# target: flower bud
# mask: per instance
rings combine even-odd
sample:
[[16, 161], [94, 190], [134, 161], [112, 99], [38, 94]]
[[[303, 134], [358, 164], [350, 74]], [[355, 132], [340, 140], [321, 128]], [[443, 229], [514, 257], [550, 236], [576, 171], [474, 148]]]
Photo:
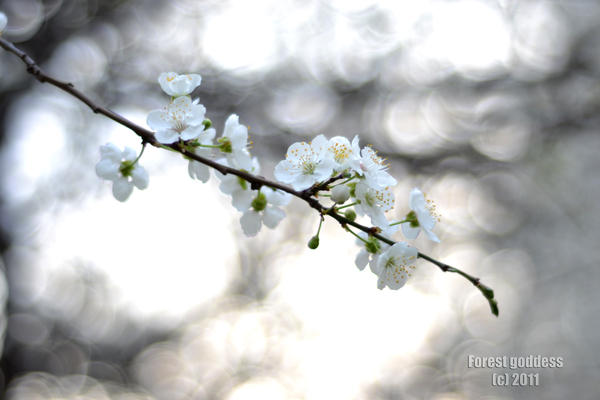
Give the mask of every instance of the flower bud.
[[355, 211], [351, 209], [349, 209], [345, 211], [344, 215], [347, 219], [351, 221], [355, 221], [357, 215]]
[[348, 200], [350, 196], [350, 189], [345, 185], [339, 185], [332, 188], [331, 193], [331, 199], [335, 202], [339, 204], [342, 204]]
[[311, 249], [316, 249], [319, 245], [319, 238], [318, 236], [314, 236], [309, 240], [308, 245], [308, 247]]

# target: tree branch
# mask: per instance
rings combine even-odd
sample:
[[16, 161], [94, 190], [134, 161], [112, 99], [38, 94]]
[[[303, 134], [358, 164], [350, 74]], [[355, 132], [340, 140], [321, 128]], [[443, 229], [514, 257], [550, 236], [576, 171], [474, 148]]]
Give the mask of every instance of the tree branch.
[[[9, 52], [19, 57], [26, 66], [27, 71], [42, 83], [48, 83], [75, 97], [85, 104], [95, 113], [104, 115], [117, 123], [130, 129], [141, 138], [143, 143], [162, 148], [168, 148], [177, 152], [188, 158], [213, 168], [225, 175], [230, 174], [237, 176], [249, 182], [254, 190], [264, 186], [281, 190], [305, 201], [309, 206], [318, 211], [321, 216], [326, 215], [336, 220], [343, 227], [350, 225], [392, 246], [394, 241], [381, 235], [378, 227], [368, 227], [350, 220], [339, 214], [333, 209], [324, 207], [314, 196], [318, 191], [326, 188], [331, 183], [343, 177], [339, 175], [331, 178], [325, 182], [314, 186], [304, 191], [297, 191], [290, 187], [255, 175], [220, 164], [210, 159], [195, 154], [176, 143], [166, 145], [158, 142], [155, 137], [153, 132], [138, 125], [109, 109], [97, 104], [87, 96], [78, 90], [70, 83], [57, 80], [50, 76], [46, 75], [30, 56], [0, 36], [0, 46]], [[472, 276], [457, 268], [450, 266], [418, 251], [418, 257], [428, 261], [439, 267], [444, 272], [452, 272], [462, 276], [479, 289], [488, 301], [493, 314], [497, 316], [499, 311], [492, 289], [482, 284], [479, 278]]]

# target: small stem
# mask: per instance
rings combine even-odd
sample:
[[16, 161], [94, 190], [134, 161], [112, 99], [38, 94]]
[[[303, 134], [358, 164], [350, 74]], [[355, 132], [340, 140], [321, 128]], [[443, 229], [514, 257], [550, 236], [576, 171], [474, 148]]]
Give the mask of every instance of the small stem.
[[137, 157], [133, 162], [133, 165], [135, 165], [141, 157], [143, 154], [146, 147], [146, 142], [143, 142], [142, 145], [142, 149], [138, 156]]
[[323, 215], [321, 215], [320, 221], [319, 225], [318, 230], [315, 236], [318, 237], [319, 237], [320, 232], [324, 219]]
[[341, 209], [353, 206], [357, 204], [359, 204], [359, 202], [354, 202], [349, 204], [348, 204], [338, 207], [337, 206], [337, 210], [341, 210]]
[[357, 177], [355, 176], [351, 176], [351, 177], [341, 182], [337, 183], [334, 185], [331, 186], [334, 187], [345, 184], [351, 181]]
[[411, 222], [407, 219], [404, 219], [406, 220], [399, 221], [389, 224], [389, 226], [392, 226], [400, 224], [407, 222]]
[[346, 225], [345, 229], [357, 238], [366, 244], [367, 243], [369, 243], [365, 239], [361, 237], [349, 228]]
[[329, 190], [329, 185], [337, 180], [344, 178], [344, 174], [340, 174], [335, 176], [331, 177], [325, 181], [314, 185], [309, 188], [302, 191], [301, 193], [304, 194], [311, 196], [322, 190]]

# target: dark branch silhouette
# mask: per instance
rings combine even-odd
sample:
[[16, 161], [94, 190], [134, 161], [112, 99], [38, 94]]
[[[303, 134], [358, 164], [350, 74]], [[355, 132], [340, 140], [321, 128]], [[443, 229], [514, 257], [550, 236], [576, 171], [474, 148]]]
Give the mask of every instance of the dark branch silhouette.
[[[168, 144], [159, 143], [156, 139], [153, 132], [138, 125], [109, 109], [98, 105], [87, 96], [78, 90], [70, 83], [57, 80], [45, 74], [42, 70], [30, 56], [18, 48], [12, 43], [0, 37], [0, 46], [21, 59], [26, 66], [27, 71], [35, 77], [40, 83], [48, 83], [68, 93], [86, 104], [94, 113], [101, 114], [130, 129], [136, 134], [141, 137], [143, 145], [149, 144], [155, 147], [167, 148], [196, 161], [215, 169], [224, 175], [231, 174], [247, 181], [251, 184], [251, 188], [256, 190], [263, 186], [281, 190], [303, 200], [311, 207], [319, 212], [321, 217], [326, 215], [338, 221], [344, 229], [349, 225], [371, 235], [387, 244], [392, 246], [396, 242], [381, 235], [378, 227], [368, 227], [355, 222], [336, 212], [335, 208], [329, 208], [324, 206], [314, 197], [318, 191], [324, 189], [331, 183], [343, 177], [336, 176], [323, 183], [319, 183], [305, 191], [297, 191], [290, 187], [267, 179], [262, 176], [258, 176], [220, 164], [213, 160], [196, 155], [179, 142]], [[481, 283], [479, 278], [473, 276], [459, 269], [446, 264], [419, 251], [417, 256], [436, 265], [444, 272], [454, 272], [465, 278], [481, 291], [489, 303], [492, 313], [497, 316], [499, 312], [497, 303], [492, 289]]]

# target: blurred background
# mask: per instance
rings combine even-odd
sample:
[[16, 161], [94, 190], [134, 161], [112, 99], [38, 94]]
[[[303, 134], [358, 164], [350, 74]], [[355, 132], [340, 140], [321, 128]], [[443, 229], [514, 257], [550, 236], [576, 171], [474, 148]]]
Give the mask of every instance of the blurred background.
[[[167, 102], [155, 79], [163, 71], [201, 73], [204, 82], [195, 92], [220, 133], [227, 115], [235, 112], [249, 129], [264, 175], [268, 177], [291, 143], [319, 135], [359, 136], [386, 157], [397, 180], [395, 217], [407, 213], [409, 189], [418, 185], [434, 200], [443, 219], [435, 228], [443, 243], [434, 246], [421, 236], [413, 243], [424, 252], [479, 277], [496, 291], [501, 316], [493, 317], [483, 296], [467, 281], [420, 260], [415, 278], [399, 291], [376, 290], [376, 276], [353, 265], [359, 246], [332, 221], [326, 221], [317, 252], [305, 248], [318, 226], [318, 218], [304, 203], [293, 201], [281, 226], [250, 239], [243, 237], [237, 212], [220, 192], [214, 175], [206, 185], [188, 178], [186, 161], [171, 153], [149, 148], [140, 162], [150, 173], [150, 186], [121, 204], [111, 197], [110, 184], [94, 176], [100, 145], [110, 141], [139, 149], [138, 137], [53, 87], [35, 82], [15, 56], [0, 50], [0, 267], [1, 397], [8, 399], [437, 399], [597, 399], [599, 395], [600, 324], [599, 219], [600, 2], [489, 0], [425, 1], [313, 0], [198, 1], [118, 0], [5, 0], [0, 3], [10, 22], [3, 36], [25, 50], [52, 76], [71, 82], [98, 102], [145, 126], [146, 114]], [[562, 369], [468, 368], [468, 356], [560, 356], [565, 360]], [[539, 387], [494, 387], [492, 373], [539, 373]]]

